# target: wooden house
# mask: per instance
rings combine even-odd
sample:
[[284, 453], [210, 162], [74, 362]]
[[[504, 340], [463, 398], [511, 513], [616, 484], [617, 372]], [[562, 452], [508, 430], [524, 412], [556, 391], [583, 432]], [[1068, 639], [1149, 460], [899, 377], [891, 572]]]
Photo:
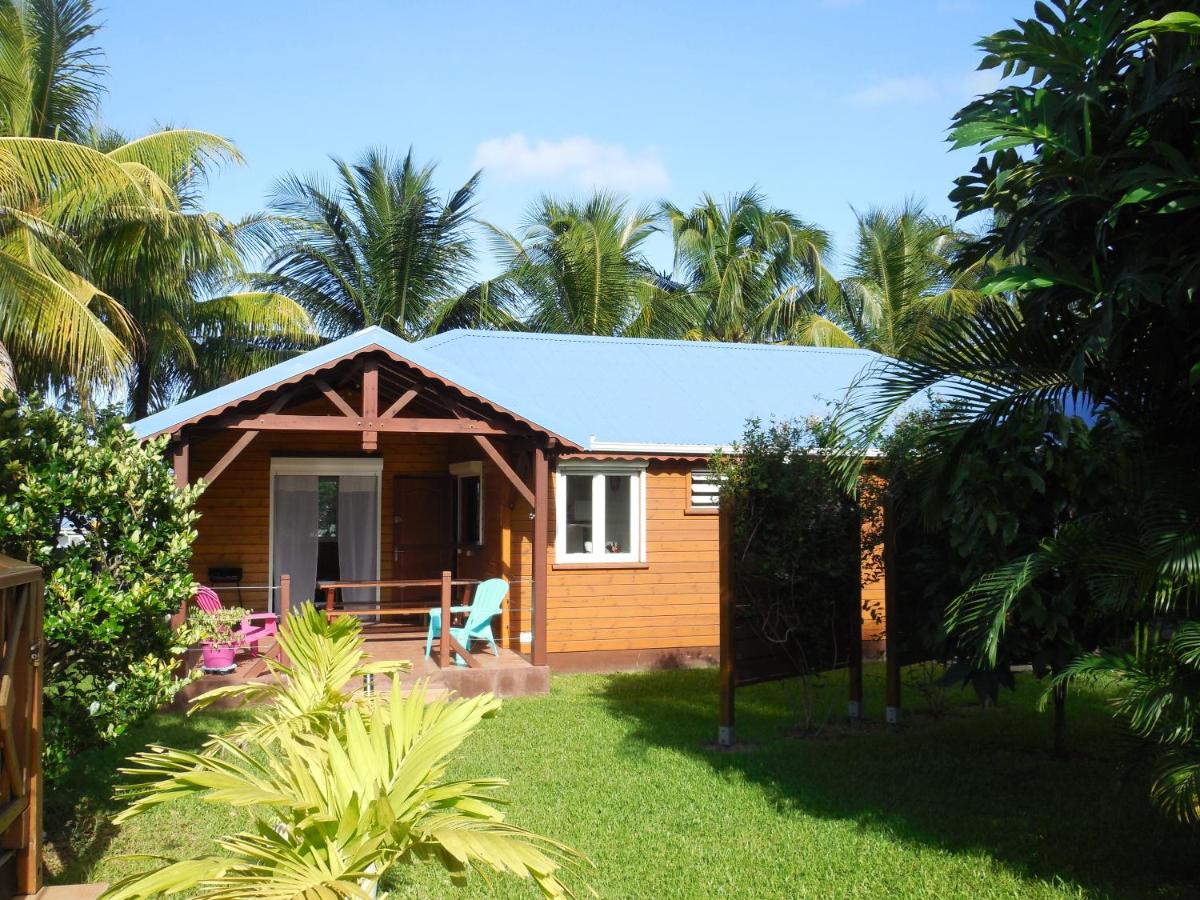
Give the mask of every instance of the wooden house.
[[411, 344], [379, 328], [368, 328], [134, 423], [140, 438], [169, 435], [178, 481], [204, 483], [193, 563], [196, 580], [218, 586], [227, 602], [276, 610], [285, 574], [290, 585], [289, 603], [326, 602], [326, 583], [330, 605], [367, 614], [386, 608], [424, 609], [438, 602], [437, 580], [447, 571], [456, 582], [502, 576], [512, 587], [497, 634], [503, 646], [535, 665], [570, 671], [651, 665], [668, 659], [712, 656], [719, 641], [717, 491], [706, 465], [713, 451], [738, 441], [748, 419], [800, 418], [825, 412], [875, 355], [866, 351], [456, 330]]

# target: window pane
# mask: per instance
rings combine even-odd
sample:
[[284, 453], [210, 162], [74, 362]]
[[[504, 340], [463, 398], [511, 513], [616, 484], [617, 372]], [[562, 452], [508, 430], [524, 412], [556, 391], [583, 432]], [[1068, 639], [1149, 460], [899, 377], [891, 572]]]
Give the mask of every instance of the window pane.
[[605, 494], [605, 554], [623, 554], [632, 552], [631, 517], [632, 493], [633, 479], [627, 475], [608, 475], [603, 479]]
[[592, 475], [567, 475], [566, 480], [566, 553], [593, 553], [592, 534]]
[[481, 480], [479, 476], [458, 478], [459, 498], [459, 542], [466, 545], [482, 545], [482, 536], [480, 532], [481, 488]]
[[318, 539], [323, 540], [337, 540], [337, 519], [339, 482], [337, 476], [321, 476], [318, 480]]

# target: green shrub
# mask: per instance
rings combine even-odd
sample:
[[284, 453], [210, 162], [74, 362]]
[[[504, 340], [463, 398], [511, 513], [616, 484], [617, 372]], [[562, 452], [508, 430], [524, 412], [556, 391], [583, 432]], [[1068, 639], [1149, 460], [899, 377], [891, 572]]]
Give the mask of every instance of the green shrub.
[[49, 407], [37, 398], [18, 404], [10, 394], [0, 406], [0, 552], [41, 565], [46, 572], [45, 759], [48, 778], [57, 778], [69, 758], [85, 747], [110, 740], [173, 696], [182, 682], [175, 676], [177, 650], [167, 619], [194, 589], [188, 566], [194, 532], [196, 488], [179, 491], [163, 455], [163, 440], [140, 444], [117, 415], [106, 412], [93, 421]]

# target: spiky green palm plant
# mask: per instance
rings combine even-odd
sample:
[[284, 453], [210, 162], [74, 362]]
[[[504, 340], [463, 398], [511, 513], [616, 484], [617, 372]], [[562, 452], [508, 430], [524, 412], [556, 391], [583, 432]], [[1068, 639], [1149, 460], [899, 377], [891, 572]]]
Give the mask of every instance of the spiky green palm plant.
[[157, 867], [112, 885], [103, 896], [109, 900], [128, 900], [187, 890], [207, 900], [368, 897], [388, 868], [407, 859], [441, 863], [459, 883], [474, 869], [484, 868], [532, 879], [548, 898], [571, 895], [560, 877], [563, 865], [581, 861], [578, 854], [561, 844], [506, 823], [495, 804], [495, 793], [505, 782], [495, 779], [445, 780], [449, 760], [474, 729], [501, 706], [491, 695], [465, 699], [430, 699], [422, 682], [405, 695], [397, 688], [386, 698], [344, 693], [350, 678], [398, 669], [397, 663], [367, 664], [358, 622], [345, 617], [328, 623], [322, 613], [310, 607], [292, 614], [279, 638], [290, 663], [271, 663], [279, 683], [238, 686], [211, 692], [198, 705], [233, 696], [265, 702], [247, 724], [227, 735], [214, 738], [200, 754], [156, 747], [135, 756], [123, 772], [136, 780], [121, 792], [133, 801], [116, 822], [184, 796], [256, 810], [254, 829], [218, 839], [216, 854], [189, 860], [155, 859]]

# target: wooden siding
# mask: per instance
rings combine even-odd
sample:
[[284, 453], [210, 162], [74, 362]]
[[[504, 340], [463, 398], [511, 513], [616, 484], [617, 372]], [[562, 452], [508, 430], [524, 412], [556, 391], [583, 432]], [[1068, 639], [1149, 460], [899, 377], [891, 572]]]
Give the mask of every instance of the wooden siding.
[[[548, 652], [564, 653], [712, 648], [718, 643], [718, 516], [690, 512], [690, 462], [651, 461], [646, 478], [646, 563], [623, 566], [554, 568], [554, 521], [550, 521]], [[394, 475], [446, 475], [452, 462], [482, 461], [484, 508], [484, 542], [481, 548], [462, 548], [458, 556], [459, 576], [471, 578], [505, 577], [512, 588], [500, 634], [507, 647], [529, 652], [530, 646], [519, 638], [531, 632], [532, 521], [530, 507], [470, 437], [380, 433], [378, 456], [383, 458], [381, 544], [381, 574], [391, 578]], [[245, 584], [266, 584], [268, 579], [270, 466], [271, 456], [330, 455], [363, 456], [359, 434], [264, 432], [241, 453], [199, 500], [200, 518], [192, 565], [194, 576], [204, 582], [209, 566], [241, 566]], [[191, 479], [201, 478], [239, 436], [230, 431], [195, 440], [190, 451]], [[509, 452], [507, 457], [521, 476], [531, 483], [529, 463]], [[248, 607], [262, 609], [267, 596], [258, 590], [243, 594]], [[864, 588], [864, 597], [882, 601], [882, 581]], [[550, 511], [553, 519], [555, 481], [552, 477]], [[325, 412], [315, 400], [313, 412]]]

